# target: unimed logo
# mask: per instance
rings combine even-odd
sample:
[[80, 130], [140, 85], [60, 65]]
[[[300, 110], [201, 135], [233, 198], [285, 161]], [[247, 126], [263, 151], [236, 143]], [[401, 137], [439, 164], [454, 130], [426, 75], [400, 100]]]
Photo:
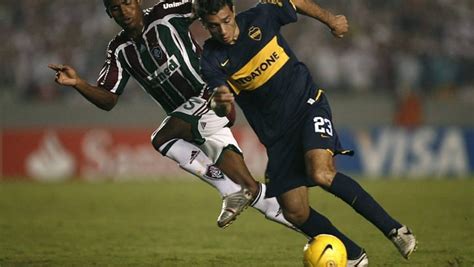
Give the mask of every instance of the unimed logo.
[[150, 81], [157, 79], [159, 82], [161, 84], [168, 80], [178, 69], [180, 65], [178, 61], [174, 55], [168, 60], [168, 62], [159, 67], [156, 71], [146, 78]]
[[169, 3], [165, 3], [163, 6], [164, 9], [175, 8], [184, 4], [189, 1], [182, 0], [184, 1], [180, 1]]

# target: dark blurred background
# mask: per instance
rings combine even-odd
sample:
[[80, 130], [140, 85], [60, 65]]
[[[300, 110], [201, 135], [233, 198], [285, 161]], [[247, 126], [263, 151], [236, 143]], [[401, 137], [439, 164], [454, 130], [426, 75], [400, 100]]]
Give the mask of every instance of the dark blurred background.
[[[323, 25], [302, 16], [300, 22], [285, 28], [285, 34], [298, 55], [309, 67], [319, 85], [328, 91], [337, 106], [338, 98], [351, 109], [372, 102], [381, 105], [380, 119], [373, 113], [374, 120], [388, 123], [392, 121], [411, 124], [447, 124], [451, 116], [453, 124], [474, 124], [470, 116], [465, 116], [462, 122], [456, 114], [472, 109], [462, 109], [463, 105], [474, 106], [474, 2], [467, 0], [425, 0], [379, 1], [373, 0], [351, 1], [346, 0], [334, 1], [322, 0], [317, 2], [335, 13], [347, 15], [350, 25], [350, 33], [341, 40], [335, 39]], [[105, 57], [105, 49], [108, 42], [119, 29], [106, 15], [101, 1], [55, 0], [4, 0], [0, 5], [0, 26], [5, 39], [0, 49], [1, 64], [0, 75], [1, 98], [4, 105], [23, 104], [88, 104], [73, 90], [56, 86], [53, 81], [54, 73], [46, 67], [48, 63], [56, 62], [73, 65], [89, 82], [94, 82]], [[120, 102], [153, 104], [135, 83], [131, 82]], [[414, 107], [417, 118], [400, 118], [401, 109]], [[236, 9], [241, 10], [253, 6], [256, 2], [238, 0]], [[201, 43], [207, 36], [197, 22], [194, 28]], [[340, 116], [343, 124], [352, 124], [353, 119]], [[144, 6], [151, 6], [156, 1], [144, 0]], [[21, 117], [10, 122], [17, 124], [25, 118]], [[374, 100], [367, 102], [367, 98]], [[14, 108], [8, 110], [14, 112]]]
[[[347, 15], [351, 31], [341, 39], [334, 38], [326, 26], [310, 18], [299, 16], [300, 21], [284, 27], [284, 34], [298, 56], [310, 69], [318, 85], [325, 90], [331, 102], [334, 122], [344, 144], [359, 151], [354, 158], [340, 164], [343, 169], [364, 175], [421, 176], [467, 176], [474, 173], [474, 0], [385, 0], [335, 1], [317, 0], [319, 4], [336, 14]], [[105, 112], [90, 104], [72, 88], [62, 87], [54, 83], [54, 72], [47, 68], [48, 63], [72, 64], [88, 82], [94, 83], [104, 61], [106, 46], [120, 29], [106, 14], [101, 0], [2, 0], [0, 4], [0, 27], [4, 40], [0, 49], [0, 124], [0, 130], [3, 134], [2, 166], [4, 175], [51, 176], [51, 170], [58, 169], [58, 178], [73, 175], [88, 176], [92, 171], [96, 177], [139, 176], [167, 172], [171, 163], [158, 155], [149, 144], [149, 134], [158, 127], [165, 114], [131, 78], [116, 107], [110, 112]], [[265, 155], [241, 114], [234, 132], [239, 140], [252, 170], [258, 175], [264, 172]], [[198, 21], [192, 27], [195, 36], [201, 44], [208, 36]], [[240, 0], [236, 3], [237, 11], [252, 7], [258, 1]], [[157, 1], [143, 0], [144, 7], [151, 7]], [[119, 137], [135, 128], [134, 137]], [[143, 174], [144, 168], [160, 167]], [[132, 140], [142, 138], [138, 147]], [[70, 160], [64, 161], [66, 153], [71, 153]], [[76, 131], [61, 131], [76, 126]], [[104, 132], [97, 133], [96, 128], [105, 128]]]

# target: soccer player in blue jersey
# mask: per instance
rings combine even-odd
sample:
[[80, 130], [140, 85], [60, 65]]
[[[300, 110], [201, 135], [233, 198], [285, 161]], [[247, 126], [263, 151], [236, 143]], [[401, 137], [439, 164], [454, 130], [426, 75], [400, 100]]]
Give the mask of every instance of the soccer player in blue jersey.
[[344, 16], [335, 16], [327, 12], [322, 16], [320, 7], [311, 0], [275, 0], [260, 4], [253, 8], [236, 15], [232, 0], [197, 0], [196, 12], [212, 37], [206, 41], [201, 59], [201, 71], [205, 80], [215, 93], [209, 103], [219, 116], [225, 116], [230, 110], [234, 99], [242, 109], [249, 123], [267, 149], [268, 159], [266, 174], [267, 189], [266, 197], [277, 197], [286, 218], [308, 236], [314, 236], [325, 233], [334, 235], [341, 239], [347, 248], [349, 261], [348, 266], [368, 266], [368, 259], [364, 250], [339, 231], [328, 219], [310, 207], [308, 200], [308, 187], [318, 185], [346, 202], [365, 218], [375, 225], [385, 235], [391, 240], [406, 259], [413, 252], [416, 246], [415, 238], [408, 228], [394, 219], [354, 180], [345, 174], [337, 172], [333, 159], [336, 154], [349, 154], [353, 152], [343, 149], [333, 124], [330, 106], [325, 94], [314, 82], [306, 66], [297, 59], [280, 32], [281, 27], [286, 24], [297, 21], [297, 13], [301, 13], [317, 19], [328, 25], [336, 36], [341, 37], [347, 28], [347, 22]]
[[238, 214], [250, 204], [271, 220], [292, 227], [281, 214], [279, 205], [275, 198], [265, 199], [265, 186], [256, 182], [252, 177], [244, 162], [241, 151], [229, 128], [233, 118], [219, 117], [207, 107], [207, 85], [199, 75], [199, 58], [201, 50], [189, 32], [189, 26], [193, 21], [192, 2], [184, 0], [163, 1], [146, 10], [141, 9], [141, 0], [103, 0], [107, 13], [123, 30], [112, 39], [107, 48], [107, 56], [96, 85], [90, 84], [79, 76], [72, 66], [51, 63], [49, 67], [57, 72], [55, 80], [58, 84], [73, 87], [89, 101], [104, 110], [111, 110], [116, 104], [130, 77], [134, 78], [147, 93], [167, 112], [168, 116], [152, 135], [152, 145], [163, 155], [177, 162], [181, 168], [197, 176], [217, 189], [223, 198], [222, 209], [217, 221], [218, 227], [226, 227], [235, 219]]

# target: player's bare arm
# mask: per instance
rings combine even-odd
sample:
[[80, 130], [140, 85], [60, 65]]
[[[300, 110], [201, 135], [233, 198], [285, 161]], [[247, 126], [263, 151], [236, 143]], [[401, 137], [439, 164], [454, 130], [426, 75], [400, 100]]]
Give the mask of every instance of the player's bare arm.
[[312, 0], [293, 0], [298, 12], [316, 19], [327, 25], [330, 28], [333, 35], [339, 38], [342, 38], [344, 34], [348, 31], [348, 23], [346, 17], [343, 15], [334, 15], [329, 11], [321, 7]]
[[[348, 32], [349, 25], [347, 20], [344, 15], [335, 15], [320, 6], [312, 0], [291, 0], [296, 7], [298, 13], [314, 18], [328, 26], [335, 37], [342, 38], [344, 34]], [[273, 3], [280, 0], [260, 0], [261, 2], [266, 3]]]
[[48, 67], [55, 71], [56, 71], [55, 82], [61, 85], [70, 86], [74, 88], [80, 93], [89, 101], [101, 109], [109, 111], [115, 106], [118, 100], [118, 95], [114, 94], [103, 88], [96, 86], [91, 85], [80, 77], [77, 73], [75, 69], [70, 66], [66, 65], [58, 64], [49, 64]]
[[232, 106], [232, 104], [234, 101], [234, 96], [226, 85], [222, 85], [217, 88], [216, 89], [212, 96], [210, 100], [210, 106], [211, 108], [218, 116], [223, 117], [229, 114], [231, 110]]

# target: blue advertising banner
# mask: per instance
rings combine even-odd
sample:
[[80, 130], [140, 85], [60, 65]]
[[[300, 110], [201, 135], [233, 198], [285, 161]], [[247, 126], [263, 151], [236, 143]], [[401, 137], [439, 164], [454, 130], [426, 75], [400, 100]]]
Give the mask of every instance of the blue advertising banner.
[[387, 127], [368, 130], [343, 130], [338, 133], [345, 148], [354, 149], [356, 153], [353, 157], [337, 157], [338, 170], [364, 175], [373, 178], [380, 176], [398, 176], [432, 178], [471, 176], [474, 171], [474, 129], [425, 127], [413, 129]]

